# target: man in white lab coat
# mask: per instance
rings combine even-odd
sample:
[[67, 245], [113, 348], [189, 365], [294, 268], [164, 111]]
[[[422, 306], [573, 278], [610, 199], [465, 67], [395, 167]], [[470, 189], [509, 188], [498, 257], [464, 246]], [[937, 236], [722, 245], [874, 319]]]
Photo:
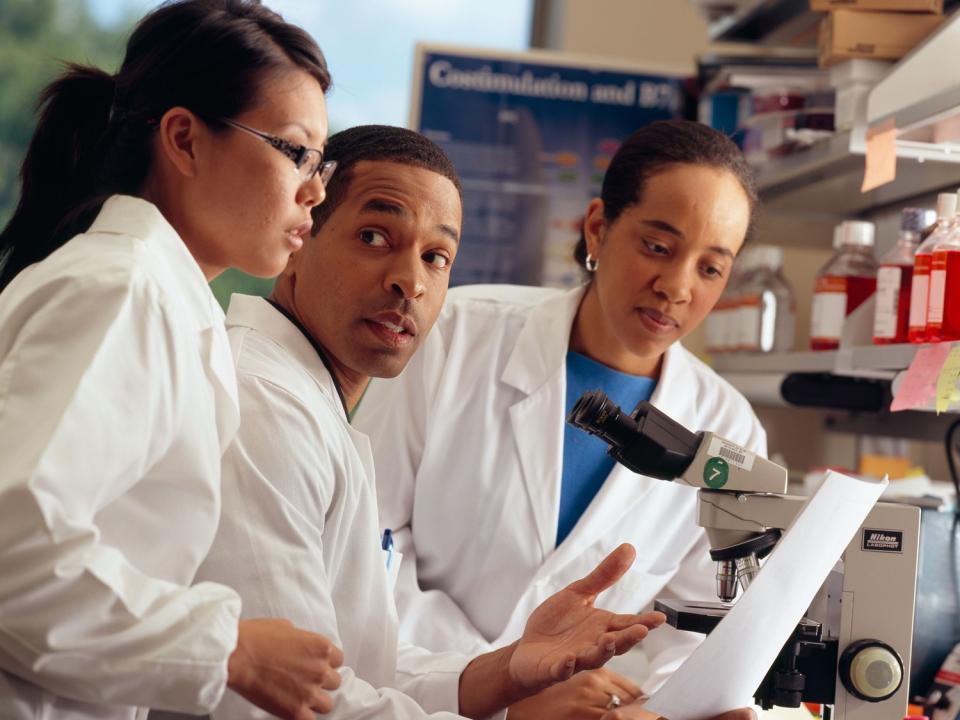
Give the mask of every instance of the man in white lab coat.
[[[664, 620], [660, 613], [615, 615], [593, 607], [593, 599], [626, 572], [636, 555], [630, 546], [620, 546], [582, 579], [557, 592], [532, 613], [519, 640], [486, 655], [431, 654], [411, 647], [398, 647], [396, 615], [390, 583], [402, 561], [378, 522], [371, 450], [367, 438], [350, 426], [348, 417], [371, 375], [398, 375], [435, 320], [446, 292], [449, 268], [458, 248], [462, 212], [458, 180], [450, 162], [438, 147], [418, 134], [397, 128], [367, 125], [331, 137], [326, 158], [340, 162], [322, 211], [315, 214], [315, 233], [287, 266], [270, 300], [234, 295], [226, 319], [237, 366], [241, 415], [240, 433], [224, 458], [222, 519], [214, 545], [196, 577], [228, 583], [242, 596], [244, 616], [279, 615], [329, 638], [343, 649], [342, 685], [334, 694], [333, 718], [419, 718], [433, 712], [483, 718], [580, 670], [599, 667], [616, 654], [624, 653]], [[262, 716], [253, 706], [229, 691], [213, 716], [232, 720]], [[496, 577], [488, 590], [496, 594]]]
[[[638, 562], [601, 600], [609, 607], [631, 612], [652, 605], [656, 596], [709, 600], [717, 594], [706, 534], [697, 525], [697, 495], [691, 488], [634, 474], [608, 457], [606, 445], [564, 422], [580, 392], [601, 388], [627, 410], [645, 398], [687, 428], [714, 431], [759, 454], [766, 454], [766, 434], [745, 398], [679, 343], [713, 307], [744, 241], [755, 199], [742, 153], [724, 135], [697, 123], [675, 121], [649, 125], [631, 136], [612, 159], [603, 184], [603, 196], [589, 203], [580, 251], [590, 282], [569, 290], [501, 285], [459, 287], [450, 292], [431, 336], [396, 380], [373, 379], [354, 422], [373, 442], [382, 522], [395, 530], [398, 546], [408, 555], [396, 587], [402, 639], [432, 650], [480, 651], [515, 640], [529, 611], [625, 540], [639, 549]], [[652, 693], [690, 654], [704, 637], [665, 626], [630, 653], [603, 670], [581, 676], [511, 710], [512, 719], [558, 716], [573, 704], [596, 712], [622, 697], [623, 676]], [[497, 592], [487, 590], [495, 577]]]

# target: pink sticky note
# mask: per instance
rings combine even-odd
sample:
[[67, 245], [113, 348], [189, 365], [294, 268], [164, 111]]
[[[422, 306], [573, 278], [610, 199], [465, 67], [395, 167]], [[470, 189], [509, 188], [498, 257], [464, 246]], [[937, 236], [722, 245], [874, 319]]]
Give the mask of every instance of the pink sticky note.
[[920, 348], [915, 355], [908, 369], [905, 377], [898, 389], [891, 406], [891, 411], [897, 411], [922, 408], [928, 407], [935, 396], [938, 378], [951, 349], [951, 343], [940, 343]]

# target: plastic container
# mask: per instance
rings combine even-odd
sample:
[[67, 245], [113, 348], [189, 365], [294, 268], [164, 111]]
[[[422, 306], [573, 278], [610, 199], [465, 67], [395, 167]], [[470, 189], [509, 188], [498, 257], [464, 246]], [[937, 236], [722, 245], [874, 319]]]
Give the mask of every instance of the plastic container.
[[873, 339], [874, 344], [908, 343], [909, 310], [915, 254], [920, 243], [922, 231], [935, 220], [936, 216], [932, 210], [917, 208], [904, 208], [901, 214], [901, 228], [896, 244], [881, 258], [878, 274]]
[[740, 264], [740, 276], [736, 293], [733, 299], [733, 307], [730, 317], [728, 328], [728, 346], [731, 351], [740, 352], [753, 352], [757, 343], [752, 330], [753, 320], [759, 311], [759, 302], [750, 289], [752, 285], [752, 278], [758, 267], [759, 257], [757, 253], [758, 246], [751, 245], [742, 256]]
[[948, 237], [952, 229], [953, 219], [957, 211], [958, 197], [956, 193], [940, 193], [937, 199], [937, 229], [918, 248], [915, 254], [909, 316], [908, 339], [910, 343], [922, 343], [927, 342], [928, 305], [931, 275], [931, 267], [933, 248]]
[[817, 274], [813, 301], [811, 331], [811, 349], [816, 350], [832, 350], [838, 348], [843, 329], [844, 320], [876, 291], [878, 265], [873, 255], [875, 227], [873, 223], [860, 221], [847, 221], [843, 223], [839, 250]]
[[739, 334], [737, 330], [737, 315], [739, 304], [739, 290], [744, 274], [744, 267], [748, 258], [746, 250], [733, 267], [730, 279], [727, 285], [705, 322], [706, 328], [706, 351], [713, 354], [733, 352], [739, 340]]
[[792, 289], [781, 274], [783, 263], [783, 248], [760, 244], [752, 248], [752, 269], [744, 279], [740, 287], [741, 308], [739, 320], [741, 328], [741, 349], [748, 352], [785, 352], [793, 349], [795, 325], [795, 307]]

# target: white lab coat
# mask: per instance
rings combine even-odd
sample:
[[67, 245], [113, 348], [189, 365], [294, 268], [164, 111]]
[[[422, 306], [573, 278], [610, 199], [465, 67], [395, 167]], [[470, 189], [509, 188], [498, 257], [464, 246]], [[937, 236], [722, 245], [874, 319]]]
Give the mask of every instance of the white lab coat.
[[[263, 299], [234, 294], [226, 319], [237, 364], [242, 423], [237, 438], [223, 459], [223, 517], [214, 544], [196, 577], [230, 584], [242, 595], [244, 617], [274, 616], [288, 618], [299, 627], [323, 634], [343, 650], [342, 685], [333, 695], [336, 705], [328, 720], [426, 718], [453, 719], [458, 703], [459, 676], [470, 658], [450, 653], [432, 655], [411, 646], [398, 649], [411, 673], [398, 673], [397, 615], [381, 546], [371, 452], [367, 438], [349, 425], [332, 378], [315, 349], [295, 325]], [[231, 720], [268, 717], [228, 689], [213, 717]]]
[[0, 670], [0, 718], [127, 719], [137, 716], [136, 704], [204, 713], [217, 703], [225, 687], [227, 660], [236, 643], [240, 599], [229, 588], [211, 584], [188, 586], [213, 537], [219, 513], [220, 456], [238, 426], [236, 383], [222, 314], [197, 264], [177, 234], [152, 204], [130, 196], [108, 198], [91, 228], [22, 273], [0, 295]]
[[[696, 525], [696, 492], [689, 487], [639, 476], [617, 464], [569, 536], [556, 548], [565, 420], [566, 356], [571, 328], [584, 288], [567, 291], [511, 286], [477, 286], [452, 289], [435, 328], [398, 379], [373, 380], [356, 413], [355, 425], [370, 435], [377, 469], [381, 523], [394, 530], [398, 548], [406, 555], [396, 589], [403, 639], [433, 650], [475, 651], [515, 640], [521, 634], [524, 620], [543, 599], [589, 571], [619, 543], [631, 542], [639, 554], [633, 567], [617, 585], [599, 598], [598, 605], [621, 613], [650, 608], [656, 596], [714, 600], [717, 591], [704, 532]], [[675, 420], [693, 430], [712, 430], [759, 453], [765, 453], [765, 434], [745, 398], [677, 343], [668, 350], [652, 402]], [[610, 665], [652, 691], [686, 658], [702, 637], [664, 626], [653, 632], [637, 649]]]

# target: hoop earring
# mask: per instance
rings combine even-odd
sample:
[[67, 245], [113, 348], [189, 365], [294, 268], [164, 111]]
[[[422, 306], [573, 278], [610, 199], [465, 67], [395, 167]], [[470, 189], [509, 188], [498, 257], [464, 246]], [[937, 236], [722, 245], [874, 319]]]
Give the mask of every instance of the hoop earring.
[[585, 257], [584, 265], [586, 270], [591, 273], [596, 272], [596, 271], [600, 262], [589, 253]]

